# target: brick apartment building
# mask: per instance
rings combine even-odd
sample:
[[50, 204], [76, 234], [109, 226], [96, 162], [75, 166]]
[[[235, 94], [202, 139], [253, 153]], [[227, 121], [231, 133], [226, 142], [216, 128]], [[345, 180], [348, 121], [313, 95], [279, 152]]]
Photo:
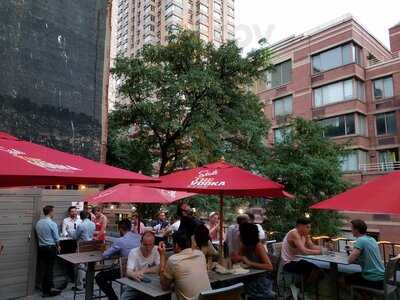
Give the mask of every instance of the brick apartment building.
[[[273, 124], [267, 140], [271, 145], [280, 141], [284, 131], [291, 128], [287, 127], [288, 117], [297, 116], [317, 121], [326, 126], [325, 134], [340, 143], [350, 141], [353, 151], [343, 159], [342, 167], [346, 178], [356, 183], [360, 183], [400, 167], [399, 157], [400, 141], [400, 23], [389, 29], [390, 41], [390, 51], [351, 16], [347, 15], [328, 24], [305, 33], [287, 38], [273, 45], [275, 70], [265, 76], [265, 80], [257, 82], [255, 88], [258, 96], [265, 105], [265, 114]], [[400, 241], [400, 237], [395, 234], [400, 224], [400, 218], [386, 215], [361, 216], [368, 221], [372, 230], [379, 232], [380, 238]]]

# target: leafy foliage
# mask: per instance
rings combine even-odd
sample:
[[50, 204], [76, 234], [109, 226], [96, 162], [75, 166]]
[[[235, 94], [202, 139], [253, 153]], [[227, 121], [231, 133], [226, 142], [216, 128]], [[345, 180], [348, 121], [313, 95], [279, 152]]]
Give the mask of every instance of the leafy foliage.
[[341, 158], [348, 153], [344, 145], [339, 145], [324, 136], [322, 127], [315, 122], [297, 118], [292, 121], [281, 142], [275, 144], [272, 150], [271, 160], [266, 167], [265, 171], [271, 179], [279, 181], [285, 185], [287, 191], [295, 195], [295, 200], [276, 199], [268, 204], [267, 209], [268, 222], [267, 226], [269, 230], [285, 233], [291, 228], [298, 217], [309, 213], [314, 225], [314, 234], [326, 234], [333, 235], [337, 233], [338, 227], [341, 223], [339, 214], [322, 211], [310, 211], [309, 206], [345, 190], [347, 186], [346, 182], [342, 179], [341, 164]]
[[[132, 134], [121, 139], [121, 135], [110, 139], [111, 151], [108, 162], [133, 169], [145, 170], [143, 164], [158, 163], [158, 174], [162, 175], [184, 167], [191, 167], [217, 160], [223, 156], [233, 163], [247, 167], [253, 167], [264, 164], [266, 151], [263, 141], [268, 129], [268, 123], [264, 116], [261, 104], [255, 94], [250, 91], [250, 85], [270, 68], [270, 51], [265, 46], [242, 57], [241, 50], [233, 40], [216, 49], [211, 43], [205, 43], [192, 31], [183, 30], [171, 35], [168, 45], [148, 45], [135, 57], [119, 57], [112, 72], [121, 83], [119, 92], [126, 100], [116, 105], [116, 109], [111, 115], [111, 125], [115, 128], [111, 131], [125, 132], [129, 129]], [[134, 153], [136, 157], [131, 156], [126, 165], [122, 165], [128, 153]], [[143, 157], [143, 148], [150, 154]]]

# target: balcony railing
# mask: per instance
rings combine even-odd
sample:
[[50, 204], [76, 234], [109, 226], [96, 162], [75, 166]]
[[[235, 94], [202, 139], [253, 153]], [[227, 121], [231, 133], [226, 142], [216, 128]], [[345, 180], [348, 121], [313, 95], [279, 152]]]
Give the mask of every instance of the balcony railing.
[[364, 164], [360, 164], [360, 171], [364, 173], [373, 173], [390, 172], [396, 170], [400, 170], [400, 161], [397, 161], [393, 162], [384, 162], [380, 163]]

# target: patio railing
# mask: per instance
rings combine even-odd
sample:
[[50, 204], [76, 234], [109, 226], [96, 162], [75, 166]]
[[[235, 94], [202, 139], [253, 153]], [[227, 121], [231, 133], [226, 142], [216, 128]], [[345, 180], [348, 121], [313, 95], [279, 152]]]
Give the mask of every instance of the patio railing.
[[360, 164], [359, 168], [361, 172], [366, 173], [388, 172], [390, 172], [396, 170], [400, 170], [400, 161], [396, 161], [394, 162], [372, 163], [370, 164]]

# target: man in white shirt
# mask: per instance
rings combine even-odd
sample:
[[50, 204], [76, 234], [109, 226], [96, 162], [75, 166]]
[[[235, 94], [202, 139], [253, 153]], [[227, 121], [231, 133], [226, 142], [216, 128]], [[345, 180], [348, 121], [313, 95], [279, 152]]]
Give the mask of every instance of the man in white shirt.
[[226, 238], [225, 241], [228, 247], [229, 253], [230, 258], [235, 262], [240, 261], [240, 256], [239, 254], [241, 245], [240, 238], [239, 225], [244, 223], [248, 223], [249, 221], [249, 216], [246, 214], [239, 214], [236, 219], [237, 223], [230, 226], [229, 227], [226, 234]]
[[256, 223], [255, 222], [255, 215], [252, 213], [248, 212], [246, 213], [249, 217], [249, 222], [256, 225], [258, 229], [259, 234], [259, 238], [262, 243], [266, 242], [266, 235], [264, 230], [260, 224]]
[[[141, 246], [137, 248], [132, 249], [129, 254], [128, 259], [127, 265], [126, 276], [134, 280], [138, 281], [142, 281], [146, 277], [145, 274], [148, 273], [158, 273], [159, 269], [160, 261], [160, 257], [157, 246], [155, 246], [155, 237], [154, 232], [148, 231], [143, 234], [141, 241]], [[121, 300], [127, 300], [142, 299], [146, 296], [135, 290], [127, 286], [122, 296]]]
[[[66, 237], [74, 240], [63, 241], [62, 248], [62, 253], [72, 253], [76, 252], [77, 245], [75, 239], [76, 231], [78, 227], [82, 222], [78, 214], [77, 208], [74, 206], [70, 206], [68, 209], [68, 217], [63, 220], [62, 225], [62, 237]], [[68, 262], [64, 262], [64, 264], [69, 278], [73, 283], [75, 280], [75, 266]]]
[[67, 237], [74, 238], [76, 229], [77, 229], [78, 225], [80, 225], [82, 221], [78, 215], [77, 208], [74, 206], [70, 206], [68, 209], [68, 217], [63, 220], [62, 227], [62, 236]]

